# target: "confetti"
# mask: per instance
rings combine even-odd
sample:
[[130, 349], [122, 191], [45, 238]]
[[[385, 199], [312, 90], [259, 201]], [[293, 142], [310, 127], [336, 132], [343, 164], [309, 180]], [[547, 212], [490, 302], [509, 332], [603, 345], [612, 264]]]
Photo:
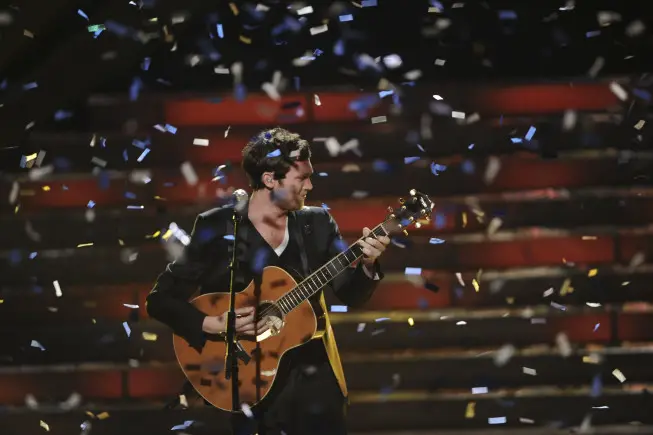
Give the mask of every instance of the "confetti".
[[618, 380], [622, 383], [626, 381], [626, 378], [622, 372], [618, 369], [615, 369], [612, 371], [612, 375]]
[[536, 370], [531, 368], [526, 367], [522, 367], [522, 369], [523, 373], [529, 375], [536, 376], [537, 374]]
[[54, 280], [56, 281], [53, 281], [53, 287], [54, 285], [55, 293], [56, 297], [62, 297], [62, 291], [59, 283], [58, 280]]
[[[193, 145], [200, 146], [209, 146], [209, 141], [208, 139], [196, 138], [193, 141]], [[225, 132], [225, 136], [226, 138], [226, 134]]]
[[127, 322], [123, 322], [123, 327], [126, 333], [127, 337], [130, 337], [131, 333], [131, 329], [128, 324]]
[[348, 307], [343, 305], [331, 305], [330, 310], [330, 312], [339, 312], [341, 313], [346, 312], [348, 311]]
[[465, 414], [465, 418], [468, 419], [473, 419], [475, 416], [475, 402], [469, 402], [466, 407]]
[[190, 186], [198, 184], [199, 179], [191, 163], [187, 161], [182, 164], [180, 168], [185, 180], [187, 184], [192, 185]]
[[320, 26], [310, 28], [310, 33], [311, 35], [315, 35], [329, 31], [328, 30], [328, 25], [325, 24]]
[[372, 117], [371, 119], [371, 123], [374, 124], [387, 122], [387, 117], [385, 116], [379, 116], [375, 117]]
[[40, 420], [40, 427], [44, 429], [49, 432], [50, 430], [50, 428], [48, 424], [42, 420]]

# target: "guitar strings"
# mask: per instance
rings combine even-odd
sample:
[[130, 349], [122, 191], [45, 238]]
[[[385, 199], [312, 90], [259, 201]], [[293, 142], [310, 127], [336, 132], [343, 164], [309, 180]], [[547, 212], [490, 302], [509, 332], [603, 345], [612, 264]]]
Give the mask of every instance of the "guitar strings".
[[[348, 247], [348, 249], [340, 253], [334, 257], [317, 270], [311, 274], [307, 277], [301, 282], [278, 299], [275, 303], [280, 300], [288, 294], [292, 292], [313, 276], [340, 257], [344, 255], [346, 259], [345, 253], [357, 246], [358, 244], [365, 237], [361, 237], [354, 243]], [[380, 235], [387, 235], [389, 234], [382, 225], [387, 222], [392, 218], [387, 218], [384, 222], [376, 226], [376, 227], [370, 232], [376, 236], [376, 231], [380, 228], [384, 233]], [[268, 307], [263, 310], [260, 314], [261, 319], [276, 310], [274, 308]], [[346, 269], [343, 269], [330, 279], [329, 281], [333, 280], [336, 276], [343, 272]], [[357, 259], [360, 258], [360, 255], [355, 258]]]

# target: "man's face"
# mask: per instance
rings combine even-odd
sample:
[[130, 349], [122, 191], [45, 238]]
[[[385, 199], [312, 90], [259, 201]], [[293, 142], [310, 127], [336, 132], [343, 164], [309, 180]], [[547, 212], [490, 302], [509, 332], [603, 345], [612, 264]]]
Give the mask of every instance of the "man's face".
[[298, 161], [289, 170], [284, 179], [278, 181], [276, 186], [272, 191], [272, 196], [273, 200], [280, 208], [290, 211], [299, 210], [304, 206], [304, 202], [308, 193], [313, 187], [310, 177], [313, 173], [313, 168], [310, 160], [306, 161]]

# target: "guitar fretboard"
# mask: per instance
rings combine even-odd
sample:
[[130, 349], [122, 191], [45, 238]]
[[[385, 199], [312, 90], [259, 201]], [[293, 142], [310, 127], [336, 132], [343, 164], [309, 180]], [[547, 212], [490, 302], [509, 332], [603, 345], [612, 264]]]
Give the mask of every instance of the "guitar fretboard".
[[[282, 310], [285, 316], [304, 301], [315, 294], [359, 258], [363, 255], [362, 248], [358, 243], [362, 238], [347, 249], [336, 256], [319, 269], [312, 274], [283, 296], [277, 300], [277, 304]], [[380, 224], [371, 231], [376, 237], [388, 235], [388, 232], [384, 229], [383, 224]]]

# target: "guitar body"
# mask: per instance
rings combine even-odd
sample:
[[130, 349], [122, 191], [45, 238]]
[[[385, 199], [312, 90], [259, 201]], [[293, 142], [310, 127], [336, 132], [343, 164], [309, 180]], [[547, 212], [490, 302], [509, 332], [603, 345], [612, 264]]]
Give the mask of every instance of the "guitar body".
[[[310, 299], [304, 301], [284, 317], [275, 302], [298, 284], [293, 277], [281, 268], [272, 266], [264, 268], [260, 288], [259, 314], [272, 311], [271, 315], [262, 317], [273, 321], [275, 333], [268, 333], [255, 337], [239, 337], [238, 341], [244, 351], [251, 359], [247, 362], [238, 357], [239, 381], [239, 401], [253, 407], [262, 401], [270, 392], [280, 372], [280, 365], [287, 352], [321, 336], [324, 326], [322, 309], [318, 303], [312, 303]], [[233, 380], [225, 378], [225, 370], [226, 342], [221, 339], [208, 339], [202, 351], [198, 352], [182, 338], [176, 335], [173, 338], [174, 351], [184, 374], [199, 394], [207, 401], [217, 408], [232, 412], [239, 412], [241, 408], [233, 409], [231, 384]], [[210, 316], [219, 316], [229, 310], [230, 293], [208, 293], [194, 299], [190, 302], [201, 311]], [[235, 295], [235, 304], [236, 308], [256, 305], [255, 286], [253, 281], [247, 288]], [[257, 389], [257, 379], [261, 380]]]

